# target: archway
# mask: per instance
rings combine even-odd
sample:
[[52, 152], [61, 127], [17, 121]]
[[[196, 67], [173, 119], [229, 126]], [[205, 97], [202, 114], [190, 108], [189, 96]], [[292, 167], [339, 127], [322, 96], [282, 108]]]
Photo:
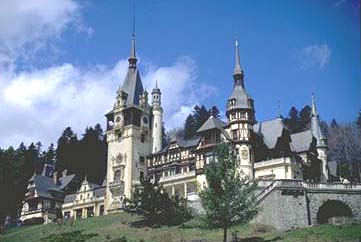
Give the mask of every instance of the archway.
[[318, 224], [322, 224], [329, 223], [329, 219], [338, 217], [339, 218], [352, 218], [353, 216], [351, 208], [346, 204], [343, 202], [336, 200], [329, 200], [322, 204], [319, 208], [319, 209], [317, 213], [317, 220]]

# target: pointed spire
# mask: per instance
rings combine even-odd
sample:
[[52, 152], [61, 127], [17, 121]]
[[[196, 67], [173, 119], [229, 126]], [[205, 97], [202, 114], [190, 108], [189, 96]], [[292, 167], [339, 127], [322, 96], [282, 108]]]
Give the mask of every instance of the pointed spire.
[[281, 104], [279, 99], [277, 102], [278, 115], [277, 118], [282, 119], [281, 110]]
[[132, 34], [131, 46], [130, 55], [128, 59], [129, 64], [129, 68], [135, 68], [136, 66], [137, 59], [136, 57], [135, 40], [135, 11], [134, 9], [133, 13]]
[[317, 140], [317, 147], [327, 147], [327, 141], [322, 131], [320, 126], [319, 115], [317, 111], [316, 105], [315, 98], [314, 94], [312, 94], [312, 98], [311, 123], [311, 130], [314, 136]]
[[238, 42], [236, 39], [235, 44], [235, 60], [234, 75], [233, 73], [235, 85], [242, 85], [243, 87], [243, 78], [244, 74], [240, 64], [240, 58], [239, 53]]
[[318, 117], [318, 113], [317, 111], [315, 99], [315, 96], [312, 92], [312, 114], [311, 112], [312, 116], [317, 117]]

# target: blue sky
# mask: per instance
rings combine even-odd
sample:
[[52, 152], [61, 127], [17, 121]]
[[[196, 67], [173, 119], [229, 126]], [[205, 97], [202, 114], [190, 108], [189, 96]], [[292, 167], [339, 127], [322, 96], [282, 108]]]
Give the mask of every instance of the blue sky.
[[[238, 38], [242, 65], [245, 73], [245, 85], [248, 92], [255, 100], [256, 114], [258, 121], [277, 117], [279, 101], [282, 114], [286, 115], [291, 106], [302, 107], [311, 102], [311, 93], [315, 93], [321, 118], [329, 122], [334, 117], [339, 121], [346, 122], [354, 120], [361, 107], [360, 46], [360, 2], [355, 0], [315, 1], [194, 1], [93, 1], [54, 0], [10, 1], [1, 2], [0, 25], [0, 70], [3, 74], [0, 78], [0, 99], [3, 104], [0, 108], [0, 130], [7, 138], [0, 138], [0, 146], [16, 145], [22, 140], [27, 142], [40, 140], [46, 143], [55, 142], [62, 129], [70, 125], [80, 134], [85, 127], [99, 122], [104, 124], [103, 114], [112, 107], [116, 89], [122, 82], [126, 70], [129, 51], [133, 4], [136, 9], [136, 35], [139, 66], [145, 86], [150, 90], [157, 78], [163, 92], [166, 127], [173, 128], [182, 125], [182, 120], [195, 104], [217, 105], [222, 111], [233, 86], [232, 76], [234, 61], [234, 40]], [[13, 22], [12, 29], [7, 25]]]

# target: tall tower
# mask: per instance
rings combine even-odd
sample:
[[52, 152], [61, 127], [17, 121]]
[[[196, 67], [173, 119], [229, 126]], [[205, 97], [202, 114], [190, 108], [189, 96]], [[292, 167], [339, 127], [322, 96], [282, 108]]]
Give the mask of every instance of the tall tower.
[[228, 100], [226, 116], [227, 116], [229, 122], [228, 129], [229, 134], [235, 144], [240, 160], [240, 169], [252, 180], [254, 176], [253, 165], [253, 156], [251, 142], [251, 137], [253, 130], [253, 126], [255, 122], [255, 118], [254, 101], [246, 92], [244, 84], [244, 73], [241, 67], [238, 47], [238, 43], [236, 40], [235, 47], [235, 64], [233, 77], [234, 81], [234, 85], [232, 93]]
[[321, 179], [323, 182], [327, 182], [328, 180], [327, 158], [327, 151], [328, 149], [327, 140], [323, 134], [320, 127], [319, 116], [318, 112], [317, 111], [315, 99], [314, 95], [312, 95], [312, 101], [311, 122], [311, 130], [313, 135], [317, 140], [317, 146], [318, 158], [322, 161], [321, 168]]
[[107, 178], [105, 206], [106, 213], [114, 212], [122, 208], [125, 197], [131, 197], [132, 191], [135, 185], [139, 183], [141, 177], [146, 175], [146, 157], [151, 151], [152, 139], [150, 129], [150, 106], [148, 103], [148, 93], [143, 87], [137, 67], [137, 61], [135, 47], [135, 35], [133, 31], [130, 55], [128, 59], [129, 64], [128, 71], [122, 86], [118, 89], [114, 106], [112, 111], [106, 114], [107, 120], [107, 141], [108, 145]]
[[154, 153], [160, 151], [162, 148], [162, 127], [163, 123], [162, 120], [163, 114], [163, 110], [161, 106], [161, 93], [156, 80], [156, 85], [154, 89], [152, 91], [152, 113], [153, 117], [152, 128], [152, 152]]

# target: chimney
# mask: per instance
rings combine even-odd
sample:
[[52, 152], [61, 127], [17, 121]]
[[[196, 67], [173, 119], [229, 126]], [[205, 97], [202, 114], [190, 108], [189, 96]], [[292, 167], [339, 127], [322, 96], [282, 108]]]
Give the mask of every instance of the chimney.
[[58, 175], [56, 171], [53, 173], [53, 177], [54, 183], [56, 186], [58, 183]]
[[62, 172], [62, 177], [66, 177], [67, 175], [67, 169], [64, 169]]

